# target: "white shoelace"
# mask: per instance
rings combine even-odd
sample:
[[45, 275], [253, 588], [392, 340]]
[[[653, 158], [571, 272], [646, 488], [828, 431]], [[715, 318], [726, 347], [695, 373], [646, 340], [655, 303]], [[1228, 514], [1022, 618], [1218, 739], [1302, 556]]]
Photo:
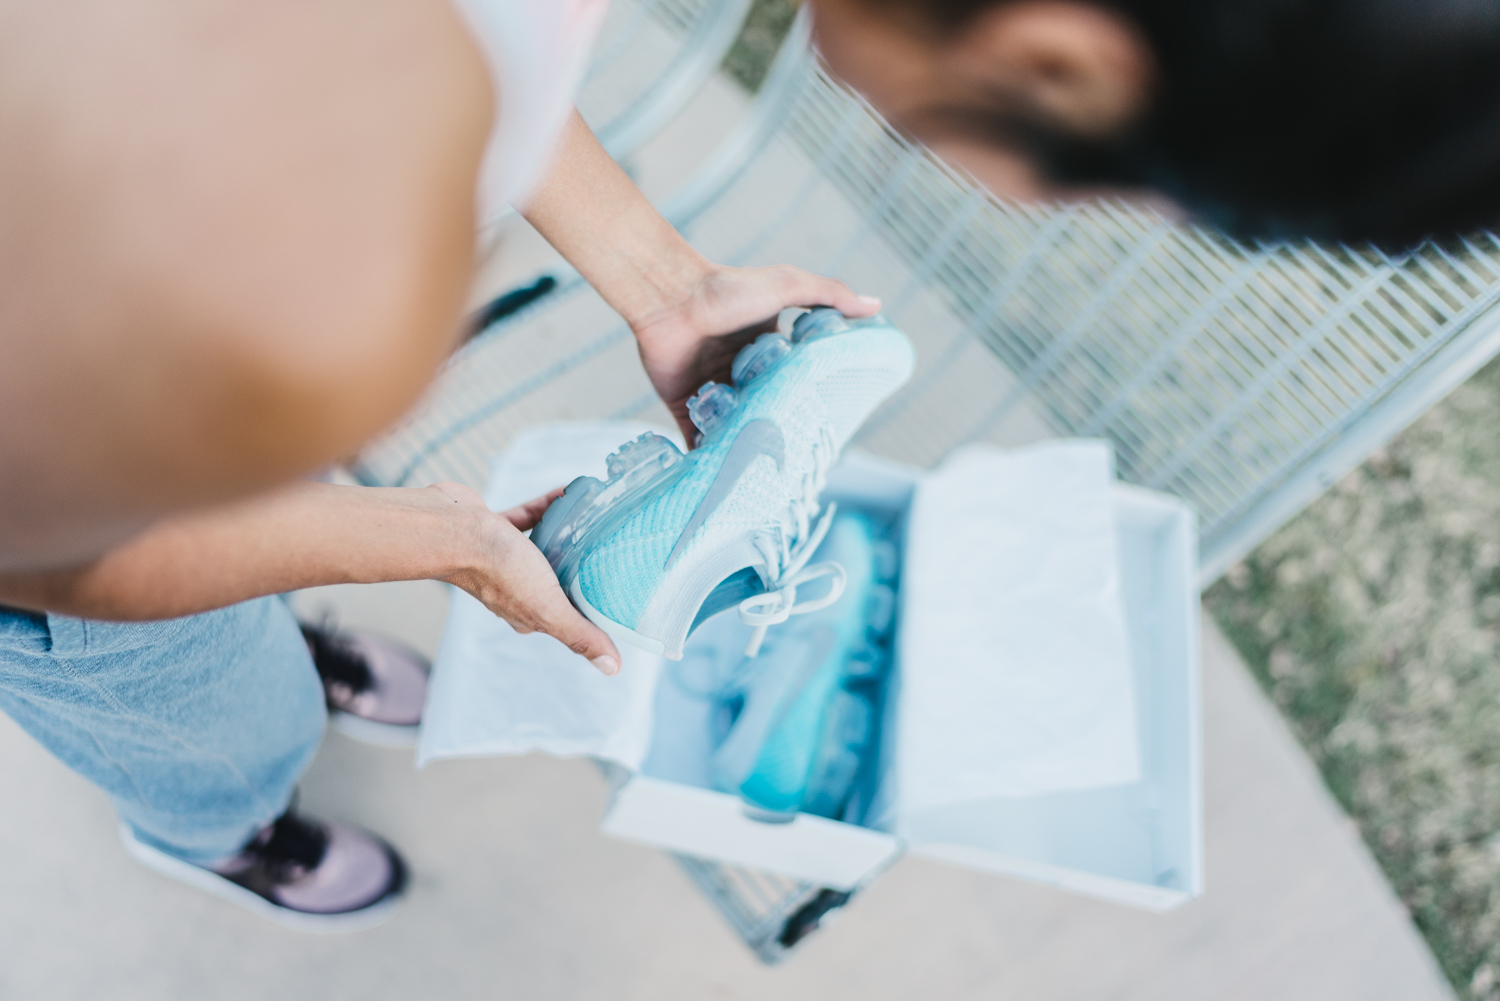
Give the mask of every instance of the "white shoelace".
[[[843, 594], [847, 579], [845, 568], [833, 561], [806, 565], [826, 535], [837, 507], [831, 503], [814, 526], [811, 520], [818, 512], [818, 498], [825, 484], [827, 467], [835, 450], [831, 433], [825, 428], [812, 451], [812, 468], [803, 478], [801, 495], [793, 498], [788, 509], [788, 517], [756, 533], [751, 540], [765, 560], [768, 588], [766, 592], [741, 600], [738, 611], [740, 621], [754, 628], [745, 652], [747, 657], [756, 657], [769, 626], [783, 623], [791, 616], [819, 610], [832, 604]], [[828, 594], [799, 604], [796, 600], [797, 588], [821, 577], [832, 577]]]

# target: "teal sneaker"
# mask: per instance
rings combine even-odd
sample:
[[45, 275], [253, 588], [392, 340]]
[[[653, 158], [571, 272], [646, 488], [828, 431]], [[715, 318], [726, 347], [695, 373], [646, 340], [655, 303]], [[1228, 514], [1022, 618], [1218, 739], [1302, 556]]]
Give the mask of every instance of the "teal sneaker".
[[874, 741], [879, 693], [888, 662], [895, 607], [896, 552], [892, 543], [883, 539], [870, 519], [861, 513], [839, 514], [816, 556], [844, 566], [849, 584], [841, 602], [805, 616], [772, 635], [759, 659], [745, 661], [716, 697], [738, 710], [724, 740], [714, 752], [710, 766], [715, 787], [736, 794], [759, 812], [781, 816], [801, 812], [841, 819]]
[[[881, 317], [848, 321], [833, 309], [818, 309], [799, 317], [790, 337], [767, 333], [739, 353], [733, 367], [734, 387], [707, 382], [688, 405], [700, 435], [699, 446], [685, 457], [668, 439], [647, 432], [608, 458], [606, 480], [578, 477], [549, 509], [533, 535], [576, 607], [614, 638], [677, 660], [692, 629], [710, 616], [737, 605], [742, 620], [755, 627], [747, 653], [753, 657], [768, 627], [838, 600], [844, 571], [834, 563], [807, 565], [828, 527], [832, 508], [820, 515], [819, 496], [844, 443], [882, 401], [910, 377], [914, 354], [907, 337]], [[827, 593], [812, 602], [796, 602], [796, 588], [824, 575], [834, 579]]]

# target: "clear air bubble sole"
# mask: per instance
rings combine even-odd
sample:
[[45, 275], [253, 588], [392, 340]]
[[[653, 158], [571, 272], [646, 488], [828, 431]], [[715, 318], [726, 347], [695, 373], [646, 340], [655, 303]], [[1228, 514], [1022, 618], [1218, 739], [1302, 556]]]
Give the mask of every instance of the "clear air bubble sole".
[[649, 431], [624, 445], [606, 461], [609, 477], [604, 482], [589, 476], [578, 477], [568, 485], [563, 496], [550, 506], [532, 536], [565, 586], [573, 581], [579, 562], [596, 541], [606, 537], [650, 499], [671, 487], [691, 465], [672, 441]]

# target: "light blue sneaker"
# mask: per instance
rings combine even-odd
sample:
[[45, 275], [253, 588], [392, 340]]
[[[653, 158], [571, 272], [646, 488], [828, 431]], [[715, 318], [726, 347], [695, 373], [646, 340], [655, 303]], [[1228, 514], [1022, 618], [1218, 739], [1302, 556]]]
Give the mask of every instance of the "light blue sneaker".
[[716, 788], [740, 795], [749, 805], [768, 814], [789, 815], [799, 811], [832, 818], [841, 818], [873, 744], [880, 687], [888, 662], [894, 616], [896, 560], [894, 545], [882, 539], [868, 516], [846, 512], [835, 519], [817, 557], [838, 562], [846, 569], [848, 584], [844, 598], [837, 605], [809, 614], [777, 631], [757, 660], [744, 660], [736, 676], [717, 697], [742, 704], [729, 732], [712, 757], [711, 772]]
[[[549, 509], [533, 535], [577, 608], [615, 638], [678, 660], [691, 629], [710, 616], [738, 604], [741, 619], [756, 628], [747, 653], [753, 656], [768, 626], [833, 602], [842, 590], [843, 570], [834, 563], [807, 565], [827, 529], [831, 508], [820, 518], [819, 495], [843, 445], [876, 407], [911, 376], [914, 355], [908, 338], [881, 317], [850, 321], [832, 309], [818, 309], [799, 317], [790, 337], [768, 333], [741, 351], [733, 366], [734, 388], [707, 382], [688, 405], [701, 434], [700, 446], [685, 457], [667, 439], [648, 433], [621, 447], [607, 462], [608, 480], [580, 476]], [[835, 578], [829, 593], [812, 602], [796, 603], [796, 588], [823, 575]]]

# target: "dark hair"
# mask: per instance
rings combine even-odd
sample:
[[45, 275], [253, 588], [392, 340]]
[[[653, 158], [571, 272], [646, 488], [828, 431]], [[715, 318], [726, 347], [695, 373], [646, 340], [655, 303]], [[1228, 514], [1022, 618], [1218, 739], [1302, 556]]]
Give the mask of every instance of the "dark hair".
[[[1159, 76], [1149, 110], [1127, 134], [1104, 142], [1076, 139], [1035, 121], [1019, 130], [1047, 169], [1063, 180], [1143, 184], [1159, 189], [1211, 223], [1242, 237], [1370, 241], [1395, 247], [1476, 230], [1500, 222], [1500, 0], [1092, 0], [1132, 21], [1152, 48]], [[1006, 0], [869, 0], [947, 31], [961, 30], [970, 18]]]

